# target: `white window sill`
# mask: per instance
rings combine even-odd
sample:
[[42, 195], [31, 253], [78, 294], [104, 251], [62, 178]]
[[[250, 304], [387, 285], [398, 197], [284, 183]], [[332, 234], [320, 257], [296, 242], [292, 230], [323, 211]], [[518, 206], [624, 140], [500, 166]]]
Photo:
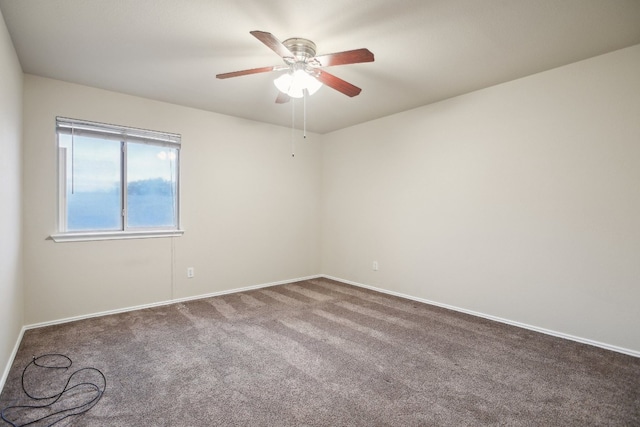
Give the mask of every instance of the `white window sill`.
[[55, 242], [74, 242], [89, 241], [110, 240], [133, 239], [155, 238], [174, 237], [178, 237], [184, 235], [184, 230], [155, 230], [151, 231], [131, 231], [85, 232], [74, 232], [53, 234], [49, 237]]

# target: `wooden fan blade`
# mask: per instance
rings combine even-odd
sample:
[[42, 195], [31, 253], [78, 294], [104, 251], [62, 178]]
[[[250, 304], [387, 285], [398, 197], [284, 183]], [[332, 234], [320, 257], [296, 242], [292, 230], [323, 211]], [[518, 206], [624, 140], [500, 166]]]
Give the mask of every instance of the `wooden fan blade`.
[[282, 92], [278, 91], [278, 95], [275, 102], [279, 104], [281, 104], [286, 103], [290, 101], [290, 97], [289, 95]]
[[361, 89], [333, 75], [321, 70], [318, 70], [317, 80], [330, 87], [350, 97], [357, 96], [361, 91]]
[[374, 54], [365, 48], [316, 56], [315, 59], [324, 67], [357, 63], [372, 62], [374, 61]]
[[264, 44], [271, 49], [282, 58], [288, 57], [293, 58], [294, 56], [292, 52], [281, 42], [274, 36], [270, 33], [261, 31], [250, 31], [250, 33]]
[[220, 79], [224, 79], [228, 78], [241, 76], [260, 73], [269, 72], [279, 68], [275, 66], [270, 66], [268, 67], [263, 67], [232, 72], [220, 74], [216, 74], [216, 78]]

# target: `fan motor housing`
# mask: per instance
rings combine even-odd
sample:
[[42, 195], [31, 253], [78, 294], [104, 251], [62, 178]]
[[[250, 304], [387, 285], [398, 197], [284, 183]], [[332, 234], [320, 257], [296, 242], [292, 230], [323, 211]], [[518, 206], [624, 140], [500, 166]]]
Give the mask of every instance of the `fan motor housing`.
[[314, 57], [316, 53], [316, 47], [315, 43], [307, 39], [301, 38], [289, 38], [282, 43], [294, 54], [296, 61], [300, 61], [305, 62]]

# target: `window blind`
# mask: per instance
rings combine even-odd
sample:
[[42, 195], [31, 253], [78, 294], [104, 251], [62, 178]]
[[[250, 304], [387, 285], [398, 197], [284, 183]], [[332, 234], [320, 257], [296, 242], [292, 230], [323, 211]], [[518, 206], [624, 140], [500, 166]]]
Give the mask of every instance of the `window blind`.
[[61, 117], [56, 117], [56, 129], [58, 133], [67, 134], [77, 136], [98, 137], [113, 140], [142, 143], [150, 143], [156, 145], [164, 145], [179, 148], [181, 141], [181, 135], [173, 133], [161, 132], [136, 128], [119, 126], [102, 123], [79, 120]]

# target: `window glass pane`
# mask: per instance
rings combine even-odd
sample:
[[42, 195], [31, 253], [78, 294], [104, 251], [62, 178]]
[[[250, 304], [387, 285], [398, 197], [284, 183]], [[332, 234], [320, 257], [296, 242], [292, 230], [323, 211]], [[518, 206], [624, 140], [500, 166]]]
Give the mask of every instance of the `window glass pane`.
[[177, 228], [177, 162], [178, 150], [174, 148], [138, 143], [127, 143], [127, 227], [132, 228], [163, 228]]
[[65, 118], [56, 117], [59, 151], [59, 215], [61, 232], [87, 232], [141, 230], [147, 231], [160, 230], [177, 230], [179, 214], [178, 180], [180, 135]]
[[120, 154], [121, 150], [121, 143], [117, 141], [105, 140], [99, 138], [65, 135], [59, 134], [59, 146], [66, 148], [66, 186], [67, 208], [67, 231], [105, 230], [120, 230], [122, 225]]

